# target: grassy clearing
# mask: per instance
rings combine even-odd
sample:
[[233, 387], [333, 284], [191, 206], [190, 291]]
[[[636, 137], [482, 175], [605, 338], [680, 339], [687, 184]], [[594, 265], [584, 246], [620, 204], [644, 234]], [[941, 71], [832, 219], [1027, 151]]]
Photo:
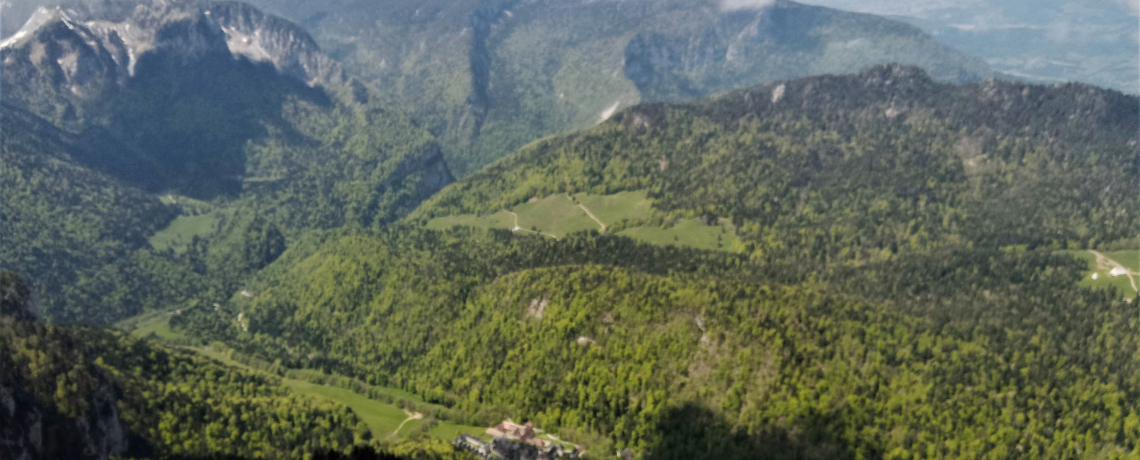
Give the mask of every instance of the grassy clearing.
[[709, 250], [731, 251], [734, 243], [737, 239], [733, 227], [727, 223], [716, 226], [705, 226], [694, 220], [682, 220], [670, 228], [652, 227], [637, 227], [626, 229], [618, 234], [626, 236], [652, 244], [685, 246]]
[[533, 230], [554, 235], [560, 238], [570, 233], [589, 230], [600, 230], [600, 226], [579, 207], [565, 195], [551, 195], [536, 202], [519, 205], [513, 210], [518, 216], [518, 226], [524, 229]]
[[199, 200], [185, 196], [170, 194], [160, 194], [159, 198], [162, 203], [169, 205], [177, 204], [185, 208], [208, 209], [212, 209], [213, 205], [208, 202]]
[[[355, 413], [369, 426], [374, 438], [381, 439], [389, 438], [399, 426], [401, 430], [393, 438], [405, 438], [411, 431], [423, 423], [423, 419], [411, 420], [400, 426], [408, 417], [404, 410], [394, 405], [374, 400], [345, 388], [323, 385], [295, 379], [281, 378], [282, 384], [297, 394], [326, 399], [345, 405]], [[161, 339], [168, 340], [185, 339], [184, 335], [171, 330], [169, 326], [170, 312], [151, 312], [120, 322], [116, 326], [140, 337], [148, 337], [152, 332]], [[429, 436], [448, 441], [465, 432], [469, 434], [490, 439], [484, 432], [485, 427], [469, 426], [440, 421], [437, 425], [427, 432]], [[205, 347], [180, 347], [220, 362], [226, 365], [254, 372], [265, 373], [233, 359], [225, 353]], [[423, 404], [423, 399], [414, 394], [400, 389], [384, 387], [384, 392], [395, 398]]]
[[624, 219], [628, 219], [632, 221], [648, 219], [652, 213], [652, 201], [647, 196], [646, 191], [638, 191], [634, 192], [622, 192], [617, 194], [600, 196], [601, 195], [578, 194], [574, 196], [577, 201], [586, 207], [597, 217], [608, 225], [617, 223]]
[[485, 433], [486, 427], [481, 427], [462, 425], [442, 421], [426, 433], [431, 437], [449, 441], [454, 439], [464, 433], [489, 441], [493, 438]]
[[[1071, 250], [1063, 252], [1087, 263], [1088, 268], [1078, 286], [1094, 289], [1102, 289], [1115, 288], [1120, 295], [1125, 298], [1134, 298], [1137, 294], [1126, 276], [1109, 277], [1110, 269], [1104, 268], [1098, 270], [1095, 255], [1085, 250]], [[1140, 257], [1140, 251], [1118, 251], [1104, 254], [1124, 266], [1131, 268], [1128, 261], [1132, 257], [1131, 263], [1138, 264], [1136, 258]], [[1093, 274], [1097, 275], [1098, 279], [1092, 279]]]
[[166, 228], [152, 235], [149, 240], [152, 247], [157, 250], [162, 251], [170, 248], [178, 252], [184, 251], [186, 246], [191, 242], [194, 236], [205, 236], [213, 232], [221, 217], [215, 212], [195, 216], [179, 216]]
[[[403, 410], [395, 406], [386, 404], [373, 400], [347, 389], [315, 384], [298, 380], [284, 379], [282, 384], [299, 394], [313, 396], [328, 399], [348, 406], [369, 426], [374, 438], [381, 439], [385, 438], [392, 434], [408, 416]], [[401, 429], [401, 434], [405, 434], [417, 425], [420, 420], [416, 420], [406, 423]]]
[[[608, 227], [627, 219], [631, 221], [644, 221], [652, 216], [652, 200], [648, 198], [645, 190], [607, 195], [593, 195], [582, 193], [573, 196], [572, 200], [563, 195], [552, 195], [531, 203], [518, 205], [511, 211], [518, 215], [518, 226], [523, 230], [534, 230], [559, 237], [581, 230], [600, 230], [600, 226], [579, 205], [584, 206]], [[693, 220], [684, 220], [667, 229], [656, 227], [633, 227], [617, 233], [652, 244], [686, 246], [710, 250], [731, 250], [736, 237], [731, 225], [717, 226], [704, 226]], [[460, 225], [482, 228], [514, 229], [515, 219], [509, 212], [502, 211], [484, 216], [466, 215], [439, 217], [428, 222], [427, 227], [438, 230]]]
[[514, 217], [504, 211], [500, 211], [490, 215], [479, 217], [475, 215], [469, 214], [454, 216], [448, 216], [436, 218], [428, 222], [427, 227], [434, 230], [442, 230], [457, 226], [464, 226], [488, 229], [493, 228], [509, 229], [513, 227], [514, 223]]
[[1124, 251], [1101, 252], [1107, 257], [1113, 260], [1127, 268], [1133, 271], [1140, 272], [1140, 250], [1128, 250]]
[[158, 311], [146, 313], [130, 318], [121, 321], [115, 324], [116, 328], [121, 330], [128, 331], [132, 334], [141, 337], [146, 337], [153, 333], [153, 334], [161, 339], [168, 341], [180, 341], [188, 338], [184, 335], [169, 328], [169, 320], [174, 311]]
[[[517, 221], [520, 228], [526, 230], [533, 230], [552, 235], [560, 238], [570, 233], [585, 230], [599, 230], [600, 226], [573, 202], [564, 195], [552, 195], [536, 202], [519, 205], [512, 210], [518, 217]], [[485, 216], [465, 215], [441, 217], [433, 219], [426, 224], [428, 228], [439, 230], [461, 225], [482, 228], [514, 229], [515, 225], [515, 218], [510, 212], [501, 211]]]

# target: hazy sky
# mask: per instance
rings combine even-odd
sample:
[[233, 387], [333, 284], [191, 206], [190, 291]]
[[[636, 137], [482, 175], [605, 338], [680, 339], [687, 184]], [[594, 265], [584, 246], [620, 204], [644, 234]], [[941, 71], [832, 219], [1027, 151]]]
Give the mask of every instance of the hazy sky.
[[1066, 6], [1075, 5], [1092, 9], [1109, 9], [1119, 11], [1118, 5], [1133, 15], [1140, 15], [1140, 0], [798, 0], [803, 3], [815, 4], [853, 11], [857, 11], [885, 15], [897, 15], [923, 17], [949, 10], [972, 10], [982, 14], [994, 11], [1004, 11], [1007, 16], [1016, 16], [1020, 12], [1027, 14], [1037, 13], [1043, 10], [1063, 10]]
[[749, 8], [757, 8], [766, 6], [772, 4], [775, 0], [721, 0], [721, 7], [725, 10], [733, 10]]

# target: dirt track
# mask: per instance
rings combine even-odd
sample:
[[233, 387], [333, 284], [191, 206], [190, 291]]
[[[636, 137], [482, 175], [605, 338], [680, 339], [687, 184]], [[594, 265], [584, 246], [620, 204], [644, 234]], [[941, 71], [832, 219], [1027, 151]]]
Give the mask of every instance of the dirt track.
[[1140, 276], [1140, 273], [1131, 270], [1114, 260], [1095, 250], [1087, 250], [1096, 257], [1096, 268], [1099, 270], [1110, 270], [1117, 267], [1124, 268], [1128, 274], [1127, 276], [1134, 291], [1140, 292], [1140, 288], [1136, 282], [1136, 276]]
[[[582, 209], [586, 214], [600, 226], [600, 233], [605, 233], [607, 226], [599, 219], [587, 208], [583, 205], [579, 203], [575, 203], [578, 207]], [[572, 202], [574, 201], [568, 194], [567, 198]]]

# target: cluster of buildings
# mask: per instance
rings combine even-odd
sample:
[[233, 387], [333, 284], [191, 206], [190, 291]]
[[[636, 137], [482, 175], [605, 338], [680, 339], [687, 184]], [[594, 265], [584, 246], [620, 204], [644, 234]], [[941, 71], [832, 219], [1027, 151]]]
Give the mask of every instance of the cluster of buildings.
[[493, 436], [491, 443], [465, 433], [453, 440], [452, 444], [459, 448], [469, 451], [486, 460], [554, 460], [558, 459], [577, 460], [581, 453], [576, 449], [566, 450], [561, 444], [545, 441], [535, 436], [542, 430], [536, 430], [531, 422], [520, 425], [508, 420], [486, 430], [486, 434]]

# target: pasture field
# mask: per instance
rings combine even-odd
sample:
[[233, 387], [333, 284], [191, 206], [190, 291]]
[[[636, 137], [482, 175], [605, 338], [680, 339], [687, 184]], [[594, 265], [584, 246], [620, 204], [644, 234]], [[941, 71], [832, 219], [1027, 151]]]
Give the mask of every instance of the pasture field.
[[[406, 437], [413, 429], [423, 423], [423, 419], [410, 420], [399, 427], [408, 417], [404, 410], [394, 405], [378, 401], [344, 388], [313, 383], [298, 379], [281, 378], [282, 385], [297, 394], [326, 399], [346, 405], [368, 425], [375, 439], [393, 439]], [[169, 328], [170, 312], [151, 312], [119, 322], [116, 326], [136, 336], [147, 337], [153, 332], [158, 338], [168, 341], [185, 340], [185, 336]], [[426, 432], [429, 436], [450, 442], [462, 432], [489, 440], [490, 436], [483, 434], [486, 428], [439, 421], [435, 427]], [[226, 365], [254, 372], [265, 373], [235, 360], [224, 353], [205, 347], [180, 347], [218, 361]], [[394, 398], [424, 404], [423, 399], [412, 393], [397, 388], [383, 387], [383, 391]], [[395, 436], [391, 436], [398, 426], [400, 430]]]
[[511, 211], [518, 215], [518, 225], [521, 229], [535, 231], [552, 235], [561, 238], [568, 234], [580, 231], [593, 230], [600, 230], [600, 225], [588, 216], [581, 208], [565, 195], [552, 195], [535, 202], [518, 205]]
[[1114, 260], [1121, 265], [1135, 272], [1140, 272], [1140, 250], [1127, 250], [1125, 251], [1119, 251], [1101, 252], [1107, 257]]
[[[296, 393], [331, 400], [345, 405], [352, 409], [369, 427], [375, 439], [384, 439], [394, 432], [408, 416], [403, 410], [395, 406], [373, 400], [347, 389], [310, 383], [298, 380], [282, 379], [283, 385], [289, 388]], [[412, 420], [402, 426], [400, 433], [405, 434], [422, 420]]]
[[216, 211], [196, 216], [179, 216], [166, 228], [157, 232], [149, 238], [150, 246], [159, 251], [163, 251], [169, 248], [173, 249], [177, 252], [182, 252], [195, 236], [205, 236], [213, 232], [220, 218]]
[[649, 219], [652, 214], [652, 200], [648, 198], [645, 191], [637, 191], [633, 192], [622, 192], [612, 195], [591, 195], [583, 193], [574, 195], [574, 199], [588, 209], [605, 224], [610, 225], [620, 222], [625, 219], [632, 221]]
[[155, 311], [144, 313], [134, 317], [123, 320], [115, 324], [115, 328], [129, 332], [134, 335], [141, 337], [146, 337], [153, 333], [158, 337], [166, 341], [176, 341], [186, 339], [185, 335], [172, 330], [169, 326], [169, 321], [172, 311]]
[[[1134, 298], [1138, 293], [1133, 287], [1127, 276], [1109, 277], [1110, 268], [1103, 266], [1098, 267], [1096, 256], [1091, 252], [1084, 250], [1071, 250], [1063, 252], [1087, 263], [1089, 268], [1083, 275], [1079, 286], [1094, 289], [1107, 289], [1111, 287], [1115, 288], [1120, 295], [1125, 298]], [[1130, 269], [1137, 264], [1140, 257], [1140, 251], [1117, 251], [1104, 253], [1105, 256]], [[1097, 280], [1092, 278], [1093, 274], [1097, 274]]]
[[[438, 217], [428, 222], [427, 228], [439, 230], [461, 225], [482, 228], [515, 229], [516, 221], [520, 231], [530, 232], [535, 231], [558, 238], [574, 232], [586, 230], [601, 230], [600, 222], [608, 227], [627, 219], [634, 222], [648, 220], [652, 215], [652, 200], [648, 198], [644, 190], [606, 195], [575, 194], [572, 198], [565, 195], [551, 195], [533, 202], [521, 204], [510, 210], [504, 210], [484, 216], [466, 215]], [[668, 228], [645, 226], [628, 228], [616, 233], [651, 244], [684, 246], [702, 249], [731, 251], [736, 238], [732, 224], [708, 226], [702, 225], [695, 220], [683, 220]], [[589, 210], [598, 221], [590, 217], [585, 209]]]
[[442, 230], [456, 226], [464, 226], [487, 229], [494, 228], [509, 229], [513, 227], [513, 216], [503, 211], [499, 211], [490, 215], [480, 217], [472, 214], [439, 217], [431, 220], [427, 223], [427, 228], [435, 230]]
[[705, 226], [694, 220], [682, 220], [670, 228], [652, 227], [637, 227], [626, 229], [618, 234], [626, 236], [652, 244], [685, 246], [708, 250], [733, 251], [733, 243], [737, 240], [732, 225], [727, 223], [719, 225]]

